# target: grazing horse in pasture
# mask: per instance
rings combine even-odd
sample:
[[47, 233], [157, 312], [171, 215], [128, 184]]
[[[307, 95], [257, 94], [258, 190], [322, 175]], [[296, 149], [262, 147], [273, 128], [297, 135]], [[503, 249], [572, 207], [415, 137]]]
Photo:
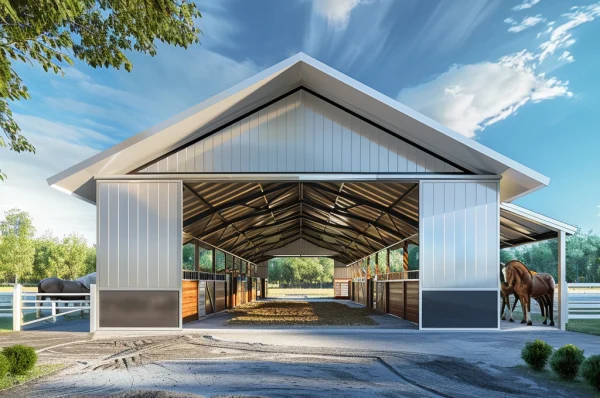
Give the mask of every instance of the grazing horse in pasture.
[[501, 270], [505, 281], [508, 288], [512, 288], [519, 297], [524, 315], [524, 319], [520, 322], [532, 326], [531, 315], [531, 298], [536, 299], [542, 309], [542, 315], [546, 318], [543, 324], [547, 324], [547, 318], [550, 317], [550, 326], [554, 326], [553, 312], [555, 282], [550, 274], [540, 274], [532, 275], [532, 272], [522, 263], [516, 260], [512, 260]]

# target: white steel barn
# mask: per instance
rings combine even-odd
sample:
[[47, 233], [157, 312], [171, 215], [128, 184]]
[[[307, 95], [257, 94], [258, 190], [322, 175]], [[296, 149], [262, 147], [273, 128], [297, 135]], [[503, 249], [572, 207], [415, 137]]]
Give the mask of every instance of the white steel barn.
[[[50, 185], [97, 206], [97, 329], [161, 328], [178, 330], [187, 322], [267, 295], [268, 260], [277, 256], [329, 256], [335, 260], [335, 296], [350, 299], [418, 323], [420, 329], [500, 329], [499, 249], [557, 237], [559, 244], [559, 326], [566, 328], [565, 235], [575, 233], [575, 228], [512, 204], [514, 200], [546, 186], [550, 179], [457, 133], [321, 63], [300, 53], [148, 130], [94, 156], [48, 179]], [[196, 257], [194, 269], [182, 270], [182, 246], [193, 245]], [[418, 270], [408, 270], [408, 245], [418, 245]], [[204, 271], [197, 266], [199, 253], [209, 250], [214, 269]], [[403, 269], [390, 270], [390, 251], [403, 250]]]

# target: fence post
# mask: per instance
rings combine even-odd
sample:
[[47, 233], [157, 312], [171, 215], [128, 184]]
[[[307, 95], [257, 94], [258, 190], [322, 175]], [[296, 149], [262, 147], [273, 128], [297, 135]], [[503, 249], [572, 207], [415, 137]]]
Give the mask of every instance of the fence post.
[[13, 290], [13, 331], [21, 331], [22, 303], [22, 286], [19, 284], [15, 284]]
[[51, 308], [52, 322], [55, 323], [56, 321], [56, 312], [57, 314], [56, 307], [57, 301], [55, 300], [50, 300], [51, 302]]
[[96, 321], [97, 315], [97, 293], [96, 284], [90, 284], [89, 309], [90, 308], [89, 312], [90, 320], [90, 333], [95, 333], [97, 325]]

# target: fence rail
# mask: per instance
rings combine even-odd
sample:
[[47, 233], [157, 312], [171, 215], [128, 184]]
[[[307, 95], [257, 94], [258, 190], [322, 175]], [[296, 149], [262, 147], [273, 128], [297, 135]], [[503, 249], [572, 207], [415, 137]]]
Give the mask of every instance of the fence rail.
[[600, 319], [600, 283], [572, 283], [568, 285], [568, 319]]
[[[63, 316], [77, 312], [81, 312], [83, 317], [83, 311], [90, 311], [90, 331], [95, 332], [95, 309], [96, 303], [95, 290], [95, 285], [91, 285], [90, 293], [48, 293], [26, 292], [21, 291], [23, 286], [16, 284], [12, 293], [12, 303], [1, 305], [0, 309], [5, 309], [9, 304], [13, 317], [13, 331], [19, 331], [24, 326], [44, 321], [49, 321], [56, 322], [58, 317]], [[28, 321], [24, 321], [24, 311], [35, 311], [39, 314], [35, 319]], [[43, 316], [42, 310], [49, 310], [51, 315]]]
[[408, 270], [410, 271], [405, 271], [386, 273], [376, 275], [376, 281], [385, 281], [408, 280], [419, 280], [419, 270]]
[[182, 276], [183, 280], [226, 280], [226, 274], [220, 274], [198, 271], [184, 270], [182, 271], [183, 275]]

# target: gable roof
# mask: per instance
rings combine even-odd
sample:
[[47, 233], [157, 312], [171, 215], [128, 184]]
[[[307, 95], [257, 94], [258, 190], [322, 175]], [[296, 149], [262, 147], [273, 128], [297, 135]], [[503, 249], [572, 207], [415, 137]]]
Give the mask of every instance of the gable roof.
[[300, 86], [305, 87], [322, 96], [420, 146], [476, 174], [501, 175], [501, 201], [508, 202], [547, 185], [548, 178], [462, 135], [302, 53], [299, 53], [157, 125], [130, 138], [48, 179], [49, 185], [93, 203], [95, 202], [95, 179], [126, 174], [214, 130]]

